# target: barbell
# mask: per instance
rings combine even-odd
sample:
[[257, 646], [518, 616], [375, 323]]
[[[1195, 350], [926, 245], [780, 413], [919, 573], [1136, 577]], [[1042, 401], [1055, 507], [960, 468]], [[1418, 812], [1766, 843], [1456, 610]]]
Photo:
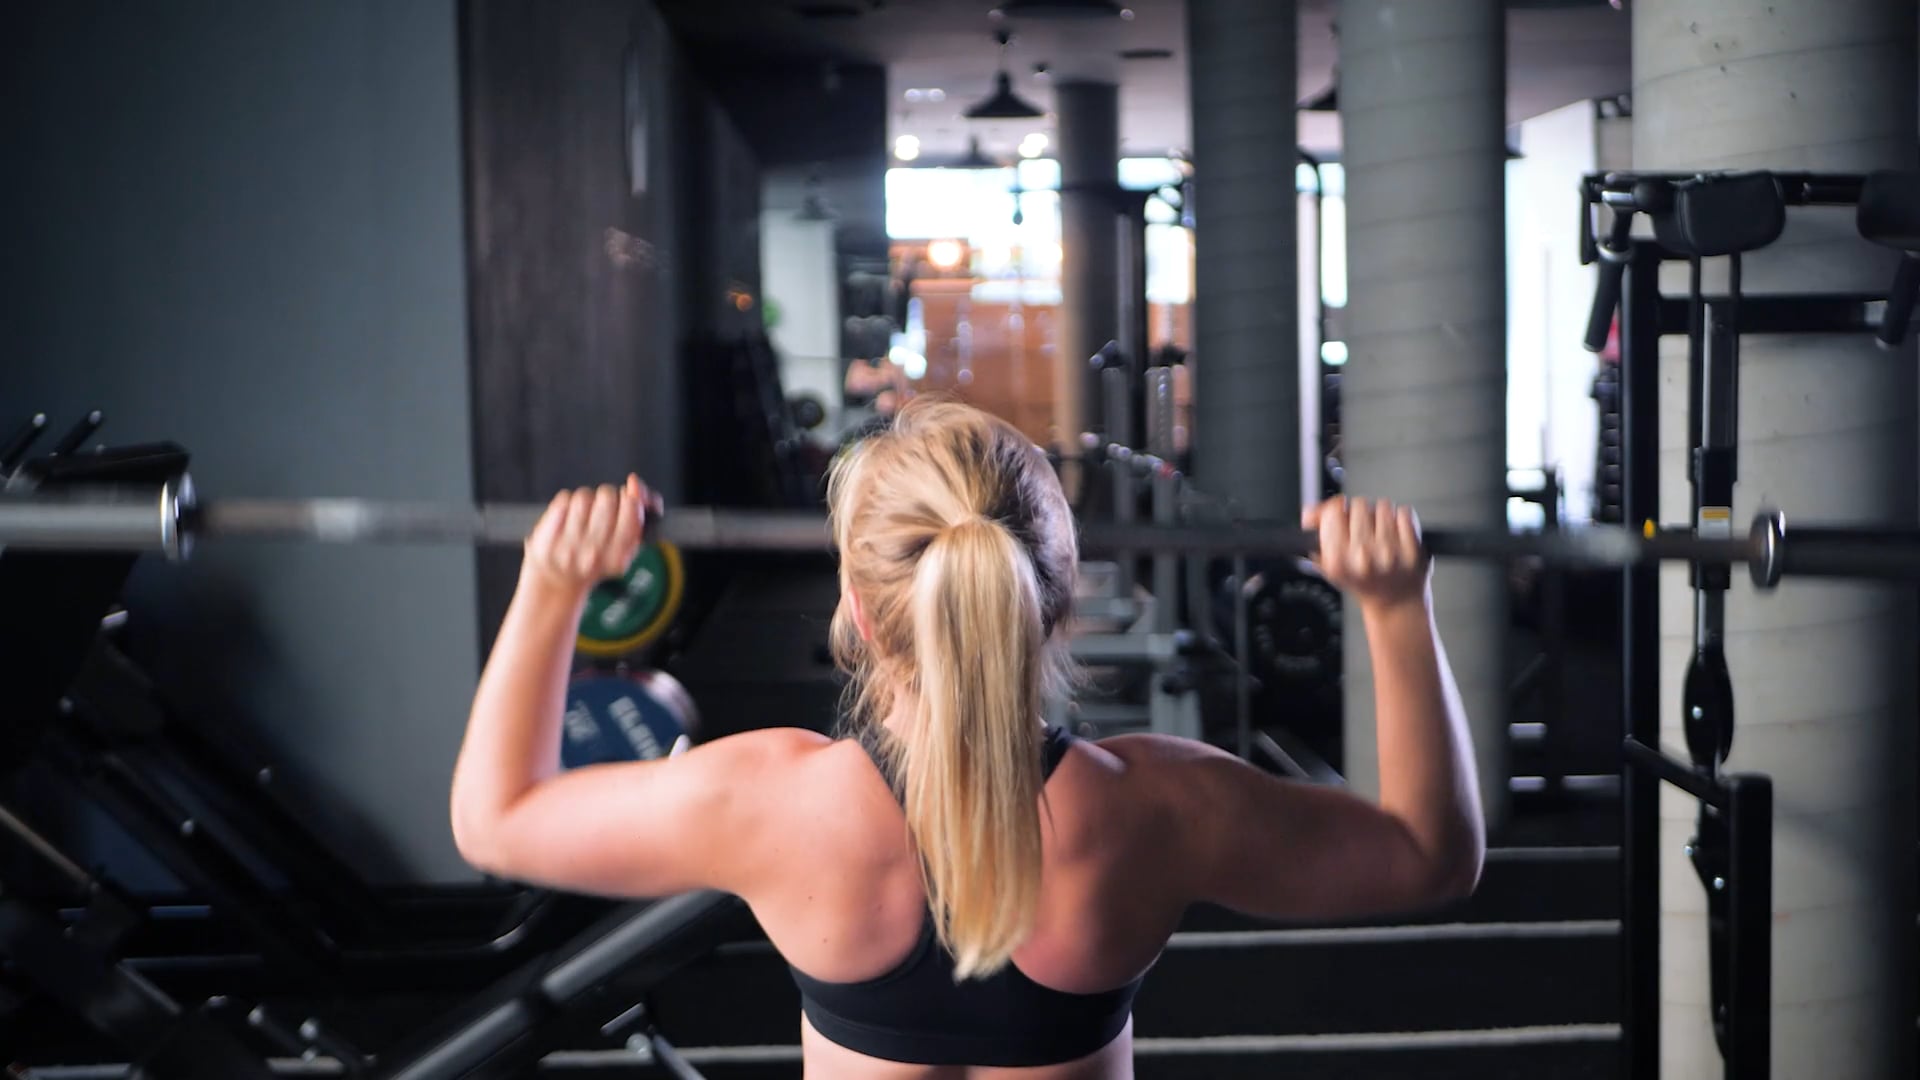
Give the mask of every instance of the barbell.
[[[458, 504], [349, 498], [197, 500], [190, 481], [185, 479], [157, 487], [84, 486], [0, 497], [0, 546], [32, 550], [156, 552], [182, 560], [200, 540], [284, 540], [330, 543], [431, 543], [519, 545], [545, 510], [544, 504]], [[1502, 561], [1532, 558], [1566, 567], [1622, 568], [1660, 561], [1747, 566], [1755, 585], [1770, 589], [1785, 576], [1920, 580], [1920, 529], [1788, 528], [1784, 514], [1774, 511], [1757, 514], [1746, 537], [1704, 537], [1676, 528], [1597, 526], [1541, 533], [1437, 528], [1424, 532], [1424, 547], [1433, 557]], [[1221, 524], [1085, 523], [1080, 546], [1091, 552], [1175, 551], [1198, 555], [1312, 556], [1318, 536], [1289, 523], [1248, 520]], [[827, 517], [816, 511], [675, 507], [651, 524], [649, 536], [695, 551], [825, 551], [832, 545]]]

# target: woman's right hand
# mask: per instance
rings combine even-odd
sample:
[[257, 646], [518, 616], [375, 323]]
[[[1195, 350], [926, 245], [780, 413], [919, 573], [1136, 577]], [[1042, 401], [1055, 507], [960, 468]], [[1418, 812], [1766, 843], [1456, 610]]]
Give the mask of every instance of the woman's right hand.
[[659, 500], [632, 474], [621, 488], [610, 485], [561, 492], [556, 496], [526, 541], [522, 578], [582, 596], [598, 582], [624, 574], [641, 545], [647, 512], [659, 512]]
[[1412, 509], [1381, 500], [1352, 499], [1341, 496], [1306, 509], [1301, 520], [1304, 528], [1319, 533], [1319, 551], [1313, 560], [1328, 581], [1356, 598], [1364, 607], [1385, 608], [1409, 603], [1425, 603], [1430, 577], [1431, 559], [1422, 548], [1418, 519]]

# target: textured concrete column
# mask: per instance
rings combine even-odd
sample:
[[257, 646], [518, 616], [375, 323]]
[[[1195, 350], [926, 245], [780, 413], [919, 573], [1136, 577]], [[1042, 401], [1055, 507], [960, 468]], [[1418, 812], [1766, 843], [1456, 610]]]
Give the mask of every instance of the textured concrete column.
[[[1736, 728], [1728, 769], [1770, 774], [1775, 784], [1772, 1076], [1853, 1080], [1914, 1075], [1914, 594], [1910, 588], [1788, 582], [1774, 595], [1756, 595], [1738, 582], [1728, 596], [1726, 652], [1734, 683]], [[1915, 8], [1912, 0], [1640, 0], [1633, 5], [1634, 165], [1636, 169], [1765, 168], [1848, 173], [1915, 165]], [[1916, 391], [1913, 351], [1883, 354], [1864, 336], [1749, 336], [1742, 343], [1736, 522], [1763, 505], [1778, 505], [1805, 522], [1915, 523]], [[1662, 1075], [1675, 1080], [1719, 1075], [1721, 1062], [1709, 1024], [1706, 931], [1702, 889], [1681, 848], [1694, 829], [1696, 803], [1668, 787], [1662, 794]], [[1744, 290], [1749, 293], [1884, 292], [1890, 281], [1890, 259], [1857, 237], [1850, 210], [1790, 210], [1787, 235], [1744, 261]], [[1692, 511], [1686, 472], [1685, 340], [1674, 338], [1662, 348], [1662, 518], [1678, 523]], [[1662, 579], [1664, 741], [1682, 748], [1681, 685], [1691, 645], [1691, 593], [1683, 570]], [[1724, 272], [1709, 262], [1708, 292], [1724, 287]], [[1684, 290], [1684, 271], [1677, 268], [1667, 291]]]
[[1206, 491], [1236, 500], [1251, 516], [1296, 518], [1301, 503], [1297, 229], [1295, 105], [1297, 16], [1293, 0], [1187, 0], [1188, 42], [1195, 175], [1194, 476]]
[[[1498, 0], [1343, 0], [1341, 7], [1341, 107], [1347, 191], [1350, 356], [1341, 381], [1342, 458], [1349, 493], [1412, 503], [1430, 525], [1505, 529], [1505, 244], [1504, 10]], [[1438, 565], [1433, 586], [1439, 623], [1470, 719], [1489, 823], [1503, 819], [1507, 786], [1507, 589], [1503, 570], [1493, 565], [1455, 561]], [[1360, 632], [1346, 635], [1346, 772], [1361, 790], [1377, 791], [1371, 664]]]
[[1095, 425], [1095, 379], [1088, 361], [1106, 343], [1120, 336], [1119, 285], [1121, 277], [1117, 207], [1107, 191], [1117, 184], [1118, 154], [1118, 89], [1112, 82], [1068, 81], [1056, 87], [1056, 132], [1061, 170], [1062, 266], [1061, 324], [1054, 370], [1054, 414], [1058, 437], [1070, 447], [1079, 433]]

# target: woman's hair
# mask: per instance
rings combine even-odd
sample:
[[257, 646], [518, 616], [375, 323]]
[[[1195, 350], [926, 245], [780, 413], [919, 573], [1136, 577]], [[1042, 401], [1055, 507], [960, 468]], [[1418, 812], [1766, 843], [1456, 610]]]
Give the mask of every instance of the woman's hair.
[[[987, 976], [1005, 965], [1030, 928], [1041, 877], [1042, 701], [1067, 690], [1071, 668], [1059, 633], [1070, 612], [1077, 556], [1075, 529], [1061, 486], [1041, 450], [1008, 423], [966, 405], [921, 397], [904, 406], [890, 428], [857, 444], [834, 466], [828, 489], [843, 594], [831, 628], [836, 661], [852, 676], [850, 724], [875, 729], [901, 706], [902, 722], [892, 734], [872, 731], [899, 779], [910, 835], [919, 852], [937, 931], [961, 978]], [[849, 595], [858, 596], [871, 637], [864, 641], [852, 616]]]

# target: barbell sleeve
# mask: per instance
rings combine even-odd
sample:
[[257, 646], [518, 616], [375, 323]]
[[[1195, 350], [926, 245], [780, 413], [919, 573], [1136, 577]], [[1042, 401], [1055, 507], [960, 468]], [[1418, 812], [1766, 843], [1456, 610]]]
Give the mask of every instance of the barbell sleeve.
[[1784, 516], [1775, 513], [1766, 526], [1777, 539], [1777, 576], [1901, 579], [1920, 578], [1920, 529], [1864, 529], [1787, 526]]
[[179, 491], [171, 484], [155, 488], [89, 488], [67, 493], [0, 496], [0, 546], [33, 549], [102, 552], [158, 551], [172, 558], [183, 557]]

